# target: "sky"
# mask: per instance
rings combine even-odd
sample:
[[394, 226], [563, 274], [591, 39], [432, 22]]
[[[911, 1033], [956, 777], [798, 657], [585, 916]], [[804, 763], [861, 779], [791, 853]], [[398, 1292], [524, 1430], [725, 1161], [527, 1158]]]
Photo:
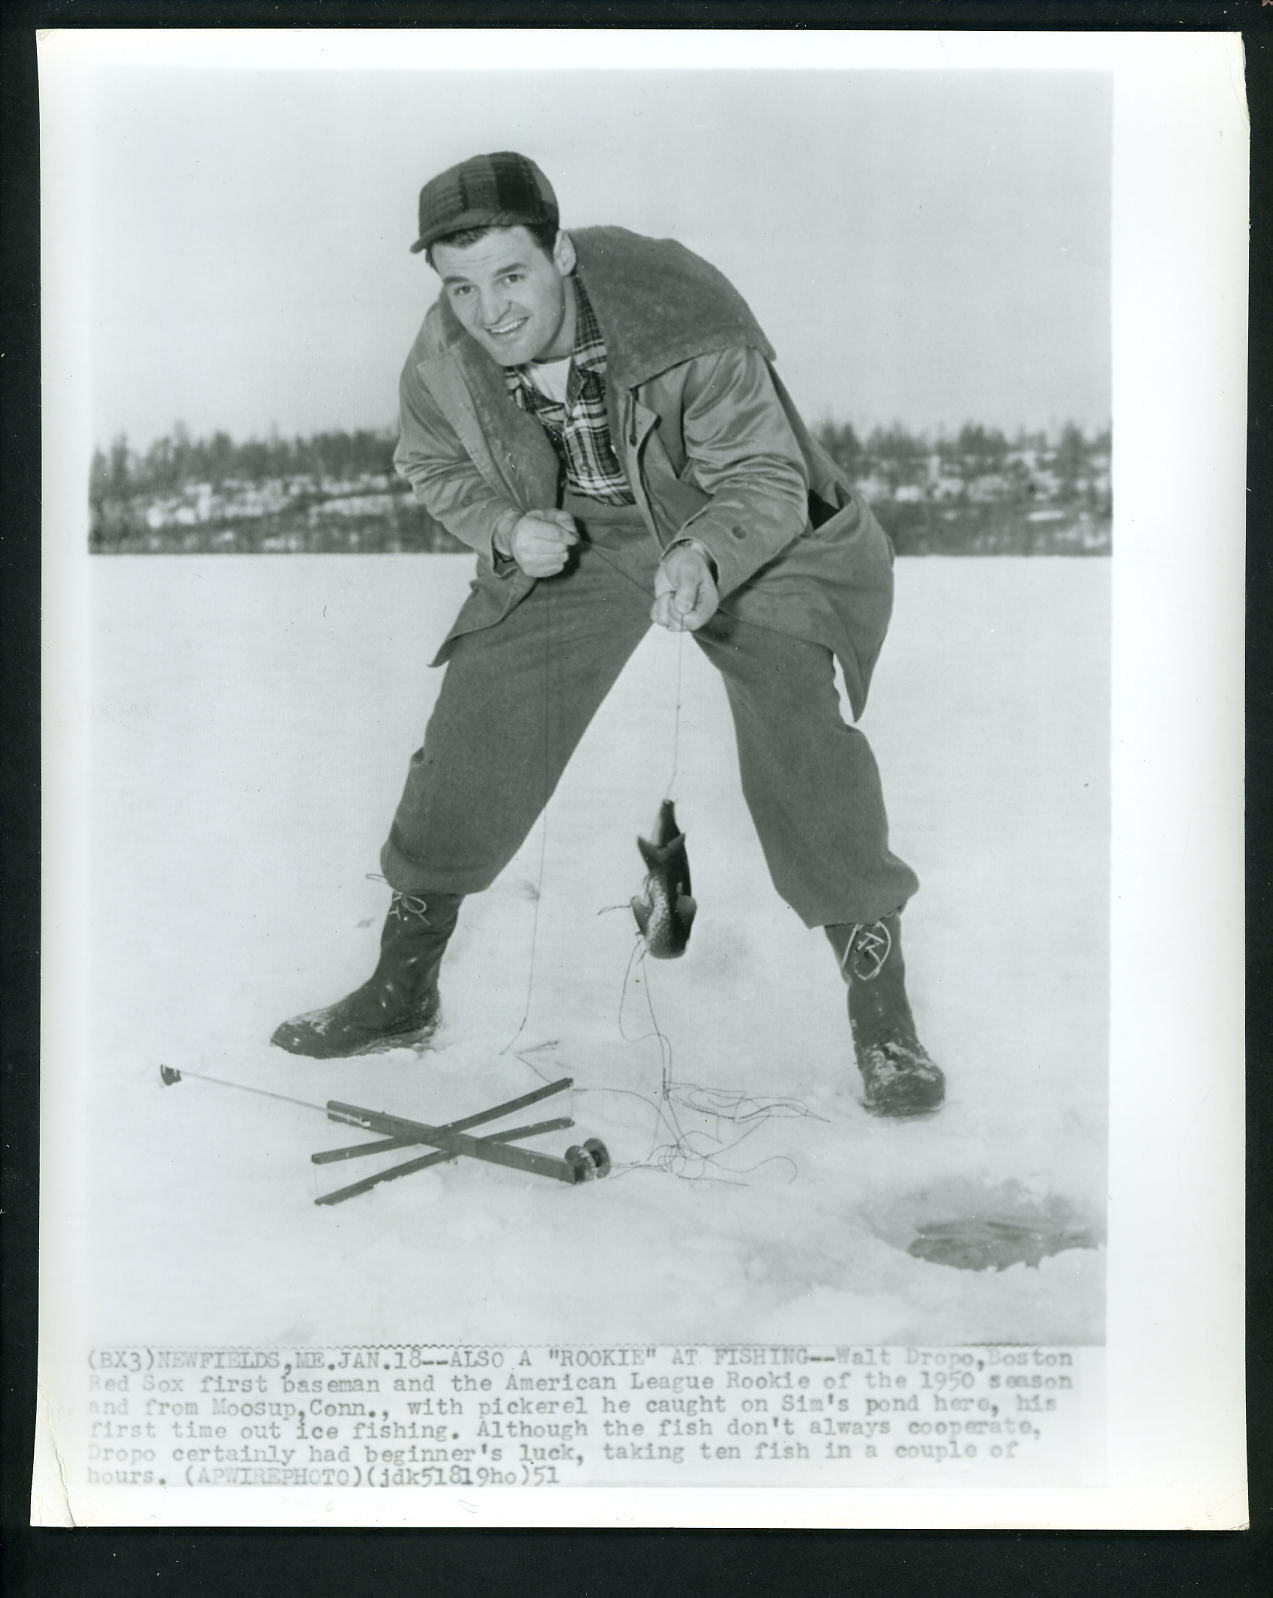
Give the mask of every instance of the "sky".
[[88, 240], [92, 430], [101, 443], [123, 431], [139, 447], [183, 421], [196, 435], [222, 428], [236, 437], [393, 424], [399, 367], [437, 285], [424, 258], [410, 254], [418, 189], [434, 173], [478, 151], [515, 148], [536, 158], [557, 188], [564, 226], [610, 223], [681, 240], [723, 268], [748, 299], [778, 352], [780, 372], [807, 418], [954, 430], [967, 419], [994, 426], [1104, 425], [1109, 416], [1110, 77], [1100, 72], [1025, 70], [291, 71], [118, 65], [96, 72], [83, 118], [82, 157], [64, 189]]

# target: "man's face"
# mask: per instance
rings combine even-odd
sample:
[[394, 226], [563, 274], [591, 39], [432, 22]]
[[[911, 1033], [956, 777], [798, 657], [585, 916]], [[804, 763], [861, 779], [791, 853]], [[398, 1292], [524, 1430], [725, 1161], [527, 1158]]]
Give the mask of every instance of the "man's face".
[[502, 366], [568, 357], [574, 342], [575, 307], [573, 291], [567, 276], [574, 266], [574, 249], [567, 235], [559, 233], [550, 257], [524, 226], [496, 230], [464, 247], [441, 242], [432, 249], [433, 263], [442, 280], [443, 291], [461, 324]]

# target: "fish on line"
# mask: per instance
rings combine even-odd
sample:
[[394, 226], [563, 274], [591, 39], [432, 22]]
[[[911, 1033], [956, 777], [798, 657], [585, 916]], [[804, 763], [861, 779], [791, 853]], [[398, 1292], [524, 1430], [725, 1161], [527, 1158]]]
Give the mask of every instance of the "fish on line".
[[685, 836], [678, 826], [673, 801], [665, 798], [660, 807], [651, 839], [638, 836], [637, 845], [647, 871], [642, 894], [631, 899], [631, 907], [648, 953], [657, 958], [676, 958], [683, 954], [688, 942], [697, 908], [692, 892]]

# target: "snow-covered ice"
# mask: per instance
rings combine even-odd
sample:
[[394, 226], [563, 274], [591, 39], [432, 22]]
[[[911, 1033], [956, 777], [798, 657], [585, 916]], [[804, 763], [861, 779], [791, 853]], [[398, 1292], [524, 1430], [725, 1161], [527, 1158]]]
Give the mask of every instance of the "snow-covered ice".
[[[739, 793], [725, 692], [693, 644], [651, 633], [589, 731], [545, 818], [497, 885], [467, 902], [442, 975], [447, 1021], [433, 1051], [319, 1065], [267, 1046], [278, 1020], [347, 992], [372, 966], [388, 890], [368, 877], [442, 675], [426, 665], [466, 590], [472, 562], [461, 556], [187, 557], [97, 559], [91, 577], [89, 981], [75, 994], [93, 1017], [88, 1058], [46, 1065], [80, 1084], [88, 1147], [79, 1176], [86, 1311], [97, 1343], [577, 1342], [1096, 1343], [1103, 1338], [1104, 1250], [1076, 1249], [1000, 1271], [963, 1271], [908, 1255], [917, 1226], [975, 1215], [1050, 1212], [1099, 1237], [1103, 1221], [1107, 1055], [1108, 563], [1096, 559], [926, 559], [899, 562], [896, 617], [863, 723], [882, 765], [895, 845], [923, 880], [905, 924], [911, 992], [925, 1041], [949, 1074], [948, 1106], [929, 1121], [881, 1123], [860, 1109], [840, 983], [829, 948], [775, 897]], [[378, 1162], [313, 1167], [310, 1152], [358, 1140], [313, 1110], [191, 1081], [160, 1087], [161, 1061], [322, 1105], [334, 1098], [440, 1123], [569, 1074], [576, 1087], [518, 1119], [572, 1113], [578, 1126], [536, 1143], [550, 1153], [598, 1135], [617, 1165], [609, 1179], [576, 1188], [469, 1161], [435, 1167], [330, 1209], [312, 1201]], [[688, 843], [700, 913], [684, 959], [636, 964], [628, 903], [643, 875], [634, 837], [649, 830], [671, 773], [678, 653], [684, 692], [674, 796]], [[716, 1161], [670, 1160], [657, 1099], [666, 1065], [689, 1144]]]

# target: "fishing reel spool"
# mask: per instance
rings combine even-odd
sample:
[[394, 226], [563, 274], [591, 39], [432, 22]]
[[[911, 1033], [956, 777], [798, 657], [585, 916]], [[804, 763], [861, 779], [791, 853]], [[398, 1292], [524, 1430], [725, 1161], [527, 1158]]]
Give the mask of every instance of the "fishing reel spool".
[[607, 1175], [611, 1169], [611, 1160], [605, 1145], [599, 1138], [589, 1138], [582, 1146], [574, 1145], [567, 1149], [564, 1158], [575, 1173], [575, 1182], [583, 1182], [598, 1179]]

